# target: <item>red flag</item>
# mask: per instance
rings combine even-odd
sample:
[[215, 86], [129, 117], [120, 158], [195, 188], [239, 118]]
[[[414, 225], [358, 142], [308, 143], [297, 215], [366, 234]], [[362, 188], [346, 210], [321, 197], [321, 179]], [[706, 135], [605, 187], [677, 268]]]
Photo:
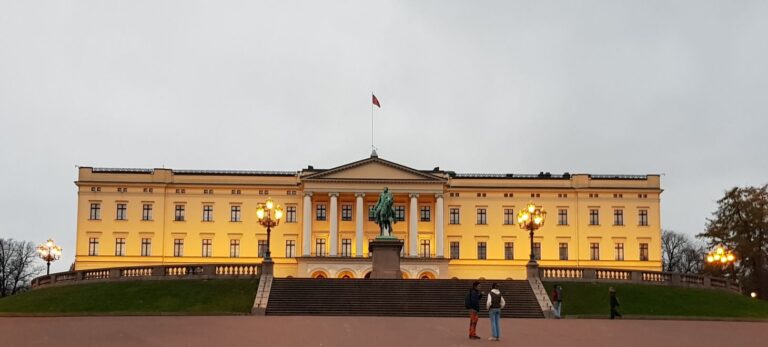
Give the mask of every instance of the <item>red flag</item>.
[[372, 94], [372, 101], [373, 105], [377, 106], [377, 107], [381, 108], [379, 101], [376, 96]]

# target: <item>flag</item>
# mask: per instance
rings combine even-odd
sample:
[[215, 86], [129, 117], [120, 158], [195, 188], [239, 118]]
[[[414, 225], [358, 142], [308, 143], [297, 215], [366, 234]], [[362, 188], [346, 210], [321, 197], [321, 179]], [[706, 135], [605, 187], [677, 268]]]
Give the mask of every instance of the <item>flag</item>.
[[377, 106], [377, 107], [381, 108], [379, 101], [375, 95], [373, 93], [372, 96], [372, 101], [373, 105]]

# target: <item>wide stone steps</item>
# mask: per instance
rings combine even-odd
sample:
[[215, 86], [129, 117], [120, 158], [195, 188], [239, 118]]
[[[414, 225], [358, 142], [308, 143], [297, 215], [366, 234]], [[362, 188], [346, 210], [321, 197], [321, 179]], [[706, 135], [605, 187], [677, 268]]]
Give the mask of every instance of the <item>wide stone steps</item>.
[[[464, 306], [464, 299], [473, 281], [469, 280], [406, 280], [394, 279], [390, 280], [376, 279], [277, 279], [273, 281], [266, 312], [269, 315], [334, 315], [357, 316], [420, 316], [443, 317], [463, 317], [468, 315]], [[543, 318], [540, 307], [527, 281], [496, 281], [508, 305], [502, 311], [502, 317]], [[480, 291], [489, 292], [491, 282], [481, 282]], [[487, 315], [484, 305], [486, 297], [482, 296], [480, 315]]]

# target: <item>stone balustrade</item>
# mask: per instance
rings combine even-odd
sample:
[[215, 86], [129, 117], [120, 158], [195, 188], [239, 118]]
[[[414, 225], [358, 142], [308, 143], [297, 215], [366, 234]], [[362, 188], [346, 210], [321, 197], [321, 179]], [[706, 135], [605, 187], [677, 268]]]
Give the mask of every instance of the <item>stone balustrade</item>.
[[58, 273], [37, 277], [30, 282], [33, 289], [47, 286], [94, 282], [129, 280], [189, 279], [235, 278], [250, 277], [258, 277], [261, 273], [261, 264], [176, 264], [170, 265], [127, 267], [103, 269], [81, 270]]
[[642, 284], [665, 285], [687, 287], [713, 288], [730, 290], [737, 292], [741, 292], [741, 288], [738, 283], [730, 279], [705, 275], [686, 274], [666, 272], [660, 272], [632, 270], [586, 268], [552, 267], [539, 267], [539, 277], [543, 280], [553, 280], [597, 282], [636, 283]]

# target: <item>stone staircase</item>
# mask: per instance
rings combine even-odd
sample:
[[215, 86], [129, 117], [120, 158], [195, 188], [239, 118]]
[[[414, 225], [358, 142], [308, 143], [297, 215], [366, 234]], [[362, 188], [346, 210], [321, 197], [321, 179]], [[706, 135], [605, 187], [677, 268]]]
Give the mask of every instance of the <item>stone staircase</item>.
[[[266, 315], [327, 315], [350, 316], [417, 316], [440, 317], [466, 317], [467, 313], [464, 307], [464, 300], [473, 280], [421, 280], [381, 279], [328, 279], [274, 278], [272, 283], [266, 310]], [[544, 318], [541, 308], [528, 281], [507, 280], [496, 281], [507, 303], [502, 312], [502, 317], [511, 318]], [[490, 289], [491, 281], [481, 281], [480, 290], [487, 293]], [[487, 296], [482, 296], [480, 316], [487, 315], [484, 304]]]

